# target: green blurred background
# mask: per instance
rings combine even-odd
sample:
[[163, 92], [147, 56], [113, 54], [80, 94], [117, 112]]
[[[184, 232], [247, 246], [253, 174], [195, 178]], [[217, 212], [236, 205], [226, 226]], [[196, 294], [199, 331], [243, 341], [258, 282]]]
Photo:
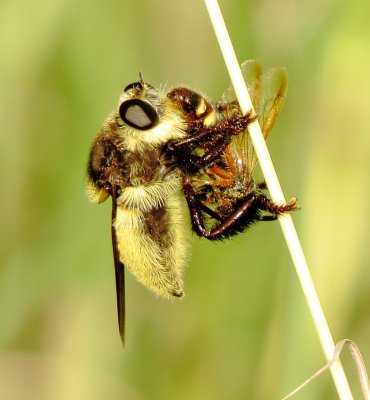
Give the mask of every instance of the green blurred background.
[[[154, 86], [188, 84], [218, 100], [229, 80], [202, 1], [137, 1], [37, 0], [33, 1], [3, 0], [0, 4], [0, 59], [1, 170], [2, 176], [0, 294], [0, 400], [201, 399], [279, 399], [325, 362], [278, 223], [260, 224], [234, 240], [213, 244], [189, 234], [193, 254], [186, 273], [186, 297], [180, 302], [158, 299], [127, 275], [127, 338], [124, 352], [117, 331], [114, 274], [109, 232], [110, 204], [90, 205], [85, 196], [85, 166], [90, 145], [105, 116], [112, 110], [123, 87], [138, 78], [140, 68], [146, 80]], [[268, 144], [287, 199], [297, 195], [303, 210], [293, 214], [316, 286], [335, 339], [352, 338], [358, 343], [369, 367], [370, 358], [369, 216], [370, 98], [370, 4], [368, 0], [241, 1], [222, 0], [221, 5], [240, 61], [258, 57], [265, 66], [287, 66], [290, 80], [287, 100]], [[328, 372], [295, 398], [300, 399], [337, 399], [336, 391]], [[356, 397], [360, 392], [348, 351], [342, 358]]]

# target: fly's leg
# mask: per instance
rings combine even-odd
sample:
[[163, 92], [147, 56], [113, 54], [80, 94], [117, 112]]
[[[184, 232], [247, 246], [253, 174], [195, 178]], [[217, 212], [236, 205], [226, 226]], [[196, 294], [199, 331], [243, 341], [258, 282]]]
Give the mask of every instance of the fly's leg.
[[[185, 181], [183, 185], [184, 192], [190, 212], [193, 229], [197, 234], [210, 240], [217, 240], [234, 235], [241, 232], [246, 229], [254, 223], [260, 220], [271, 220], [284, 213], [297, 209], [296, 201], [294, 198], [289, 204], [283, 205], [277, 205], [263, 195], [257, 192], [252, 192], [233, 210], [231, 210], [230, 214], [221, 220], [217, 218], [219, 222], [214, 228], [207, 229], [204, 222], [202, 211], [206, 212], [203, 207], [200, 207], [195, 193], [190, 183]], [[260, 211], [266, 211], [272, 214], [265, 219], [260, 215]]]

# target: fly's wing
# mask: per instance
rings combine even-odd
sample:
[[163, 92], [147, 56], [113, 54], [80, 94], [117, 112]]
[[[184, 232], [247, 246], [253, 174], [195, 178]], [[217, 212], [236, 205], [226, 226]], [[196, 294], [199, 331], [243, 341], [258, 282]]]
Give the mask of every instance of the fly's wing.
[[112, 241], [113, 252], [115, 271], [116, 286], [117, 304], [118, 317], [119, 331], [121, 338], [123, 344], [124, 344], [125, 326], [125, 286], [124, 265], [120, 260], [119, 251], [117, 243], [117, 239], [116, 232], [114, 224], [116, 218], [117, 206], [116, 188], [114, 185], [112, 188], [112, 223], [111, 227]]
[[[257, 114], [263, 135], [266, 140], [281, 109], [286, 95], [287, 87], [287, 72], [285, 68], [273, 68], [264, 73], [261, 65], [258, 60], [247, 60], [240, 66], [252, 101], [253, 106]], [[238, 172], [244, 176], [246, 181], [250, 181], [257, 162], [257, 158], [254, 149], [247, 131], [242, 134], [235, 136], [232, 140], [228, 148], [238, 168]], [[232, 88], [229, 88], [223, 98], [226, 102], [235, 103], [236, 99], [235, 93]]]

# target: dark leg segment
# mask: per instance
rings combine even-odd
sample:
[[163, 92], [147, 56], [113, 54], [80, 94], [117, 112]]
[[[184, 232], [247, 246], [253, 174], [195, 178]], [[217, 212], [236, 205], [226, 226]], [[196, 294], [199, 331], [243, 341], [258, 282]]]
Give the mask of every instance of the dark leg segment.
[[[174, 155], [180, 164], [189, 165], [189, 164], [195, 169], [199, 169], [207, 165], [216, 159], [228, 145], [232, 137], [233, 136], [245, 131], [249, 123], [253, 121], [256, 117], [251, 117], [249, 113], [241, 117], [233, 117], [207, 127], [197, 127], [192, 135], [182, 140], [169, 142], [166, 146], [166, 152]], [[205, 149], [205, 154], [199, 156], [193, 153], [192, 150], [197, 147]]]
[[207, 214], [213, 218], [221, 222], [223, 222], [223, 218], [214, 211], [208, 207], [204, 205], [204, 204], [197, 200], [196, 201], [197, 207], [199, 207], [199, 209]]
[[277, 216], [273, 215], [263, 215], [259, 217], [259, 221], [275, 221], [277, 220]]
[[226, 136], [235, 135], [241, 132], [244, 132], [250, 122], [254, 121], [256, 117], [251, 117], [251, 113], [247, 113], [247, 114], [241, 117], [233, 117], [222, 121], [210, 126], [206, 127], [202, 126], [198, 127], [194, 130], [194, 134], [184, 139], [174, 142], [170, 143], [168, 147], [170, 151], [171, 150], [178, 149], [185, 146], [192, 145], [196, 145], [200, 142], [209, 140], [215, 135], [219, 135]]
[[286, 204], [280, 205], [273, 202], [273, 201], [262, 195], [259, 195], [259, 200], [261, 204], [260, 208], [265, 211], [267, 211], [274, 215], [274, 216], [291, 211], [294, 209], [296, 209], [296, 205], [295, 201], [288, 204]]
[[[216, 218], [220, 223], [213, 228], [209, 230], [205, 227], [202, 211], [207, 213], [213, 217], [214, 212], [205, 206], [200, 204], [192, 187], [189, 183], [184, 182], [184, 192], [190, 212], [193, 229], [197, 234], [210, 240], [216, 240], [228, 237], [241, 232], [250, 226], [255, 222], [260, 221], [267, 221], [276, 219], [279, 214], [293, 210], [296, 204], [277, 205], [260, 193], [253, 192], [244, 198], [229, 215], [222, 220]], [[266, 211], [271, 213], [272, 215], [261, 216], [259, 211]], [[208, 212], [203, 208], [206, 208], [213, 213]]]

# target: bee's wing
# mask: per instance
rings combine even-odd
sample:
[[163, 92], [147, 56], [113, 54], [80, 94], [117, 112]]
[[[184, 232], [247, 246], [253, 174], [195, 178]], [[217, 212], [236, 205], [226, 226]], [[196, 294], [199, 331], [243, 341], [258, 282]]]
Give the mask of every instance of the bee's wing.
[[259, 116], [259, 121], [265, 140], [270, 132], [283, 105], [287, 93], [288, 79], [287, 70], [284, 68], [270, 68], [263, 76], [263, 93], [258, 112]]
[[[257, 112], [257, 110], [261, 99], [262, 91], [262, 80], [263, 72], [261, 64], [258, 60], [247, 60], [242, 63], [240, 67], [252, 101], [253, 106]], [[231, 103], [237, 101], [236, 97], [235, 92], [231, 84], [222, 97], [222, 101], [226, 103]]]
[[125, 325], [125, 286], [124, 265], [120, 260], [119, 251], [117, 243], [117, 239], [116, 232], [114, 224], [116, 217], [117, 207], [116, 188], [114, 185], [112, 188], [112, 226], [111, 224], [112, 243], [115, 269], [116, 287], [117, 304], [118, 318], [119, 330], [122, 342], [124, 345]]
[[[288, 81], [286, 68], [273, 68], [263, 73], [261, 63], [257, 60], [247, 60], [240, 66], [252, 101], [253, 106], [257, 114], [263, 135], [266, 140], [273, 126], [285, 100]], [[229, 148], [240, 170], [247, 179], [251, 178], [254, 169], [256, 165], [257, 159], [254, 149], [249, 136], [248, 131], [233, 138]], [[225, 101], [230, 102], [235, 102], [235, 93], [230, 87], [224, 96]]]
[[[288, 84], [288, 79], [287, 70], [284, 68], [271, 68], [263, 75], [262, 86], [262, 95], [257, 113], [258, 115], [258, 119], [263, 135], [266, 140], [279, 114], [285, 100]], [[249, 169], [252, 173], [255, 168], [257, 162], [257, 158], [253, 149], [249, 162]]]
[[[245, 178], [246, 181], [250, 181], [253, 170], [250, 166], [251, 162], [255, 157], [254, 149], [247, 131], [239, 135], [234, 136], [228, 148], [230, 155], [234, 158], [234, 162], [238, 169], [238, 173]], [[241, 64], [241, 70], [254, 108], [256, 113], [259, 114], [259, 110], [262, 98], [263, 78], [263, 72], [261, 63], [257, 60], [247, 60]], [[231, 85], [222, 97], [222, 101], [226, 103], [237, 103], [235, 92]]]

